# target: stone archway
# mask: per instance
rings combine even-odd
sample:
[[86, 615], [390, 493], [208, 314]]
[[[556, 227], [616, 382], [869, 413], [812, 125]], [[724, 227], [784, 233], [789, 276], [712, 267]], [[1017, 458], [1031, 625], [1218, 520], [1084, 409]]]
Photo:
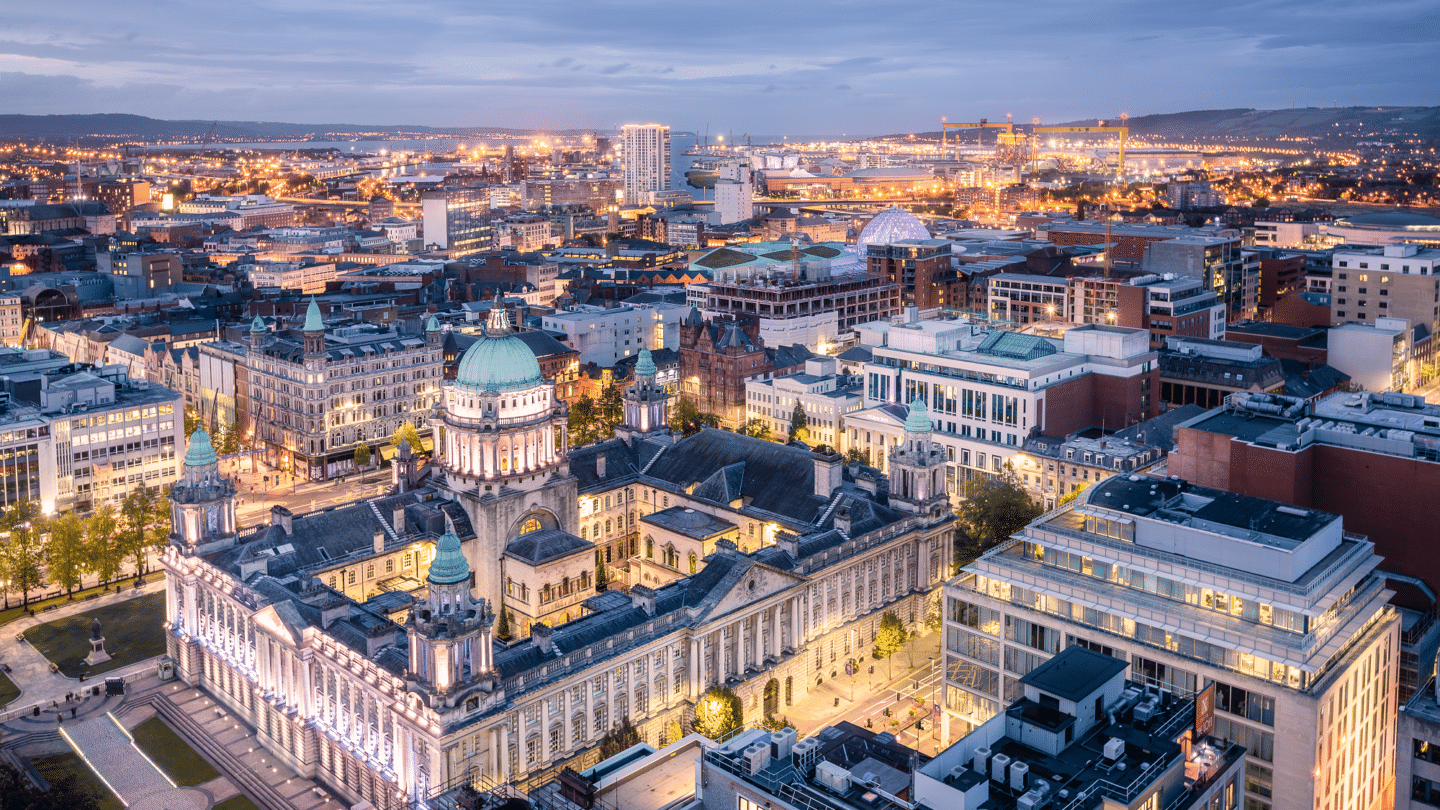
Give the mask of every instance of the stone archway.
[[764, 686], [763, 695], [763, 716], [768, 719], [774, 716], [779, 710], [779, 683], [775, 678], [771, 678]]

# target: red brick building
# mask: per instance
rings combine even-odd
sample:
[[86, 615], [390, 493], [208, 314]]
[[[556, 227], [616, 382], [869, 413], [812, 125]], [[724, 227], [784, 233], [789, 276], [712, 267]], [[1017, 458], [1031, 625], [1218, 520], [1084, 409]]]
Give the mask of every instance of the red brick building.
[[[1192, 483], [1342, 514], [1346, 528], [1366, 535], [1383, 557], [1385, 570], [1420, 578], [1434, 587], [1440, 586], [1440, 544], [1435, 543], [1434, 493], [1440, 492], [1440, 463], [1436, 451], [1440, 439], [1440, 407], [1424, 404], [1423, 398], [1396, 394], [1370, 394], [1356, 395], [1340, 392], [1309, 406], [1267, 398], [1232, 398], [1230, 408], [1218, 409], [1175, 430], [1177, 450], [1170, 455], [1169, 472]], [[1262, 412], [1259, 408], [1276, 403], [1281, 404], [1281, 413]]]
[[940, 308], [955, 309], [966, 302], [966, 288], [951, 263], [951, 241], [938, 239], [908, 239], [886, 244], [870, 244], [867, 248], [867, 271], [900, 286], [903, 303], [924, 310]]
[[758, 323], [755, 319], [703, 322], [697, 310], [692, 310], [690, 318], [682, 322], [680, 330], [680, 392], [702, 412], [718, 414], [726, 427], [738, 427], [745, 421], [746, 381], [781, 376], [803, 369], [805, 359], [813, 355], [801, 346], [765, 348], [758, 332]]

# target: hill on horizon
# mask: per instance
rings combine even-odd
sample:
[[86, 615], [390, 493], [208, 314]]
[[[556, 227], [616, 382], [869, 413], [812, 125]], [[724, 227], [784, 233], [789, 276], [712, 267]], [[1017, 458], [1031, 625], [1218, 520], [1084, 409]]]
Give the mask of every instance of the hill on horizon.
[[162, 120], [129, 113], [47, 115], [0, 114], [0, 139], [43, 138], [48, 139], [129, 138], [152, 140], [185, 138], [200, 139], [215, 125], [214, 137], [220, 141], [251, 140], [288, 140], [308, 138], [322, 140], [330, 137], [428, 137], [441, 136], [474, 137], [484, 134], [518, 136], [541, 134], [580, 134], [594, 132], [590, 128], [558, 131], [496, 127], [445, 128], [421, 126], [376, 126], [341, 124], [300, 124], [281, 122], [189, 120]]

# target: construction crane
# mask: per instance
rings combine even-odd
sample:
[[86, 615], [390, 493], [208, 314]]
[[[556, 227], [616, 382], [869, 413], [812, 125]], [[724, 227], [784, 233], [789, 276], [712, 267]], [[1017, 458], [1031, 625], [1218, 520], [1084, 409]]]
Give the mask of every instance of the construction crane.
[[1125, 169], [1125, 149], [1128, 139], [1129, 129], [1127, 123], [1128, 115], [1123, 113], [1120, 117], [1122, 122], [1120, 126], [1107, 126], [1107, 120], [1097, 120], [1097, 126], [1033, 126], [1032, 131], [1037, 136], [1041, 133], [1111, 134], [1118, 135], [1119, 145], [1117, 176], [1123, 177]]
[[218, 125], [218, 122], [214, 122], [208, 130], [202, 141], [203, 144], [213, 143], [215, 130]]
[[[942, 158], [946, 155], [947, 135], [949, 129], [979, 129], [982, 142], [983, 140], [983, 130], [989, 128], [1004, 128], [1008, 134], [1013, 137], [1014, 131], [1014, 124], [1008, 120], [1004, 123], [996, 122], [990, 122], [986, 119], [982, 119], [978, 122], [970, 123], [962, 123], [948, 122], [946, 118], [942, 118]], [[956, 147], [958, 151], [959, 143], [957, 137]]]

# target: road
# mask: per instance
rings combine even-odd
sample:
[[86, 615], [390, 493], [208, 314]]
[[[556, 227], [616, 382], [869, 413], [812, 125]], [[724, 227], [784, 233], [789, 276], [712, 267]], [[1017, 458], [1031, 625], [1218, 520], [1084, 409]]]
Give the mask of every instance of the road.
[[[270, 511], [274, 505], [282, 505], [297, 515], [381, 494], [390, 488], [391, 474], [388, 469], [375, 470], [327, 482], [297, 482], [284, 473], [269, 472], [262, 466], [259, 472], [238, 473], [232, 469], [225, 472], [236, 480], [239, 495], [236, 512], [238, 525], [242, 528], [268, 524]], [[277, 475], [281, 478], [279, 484], [274, 483]]]

